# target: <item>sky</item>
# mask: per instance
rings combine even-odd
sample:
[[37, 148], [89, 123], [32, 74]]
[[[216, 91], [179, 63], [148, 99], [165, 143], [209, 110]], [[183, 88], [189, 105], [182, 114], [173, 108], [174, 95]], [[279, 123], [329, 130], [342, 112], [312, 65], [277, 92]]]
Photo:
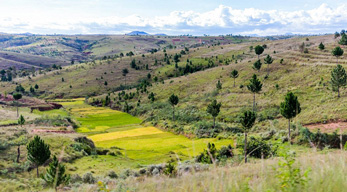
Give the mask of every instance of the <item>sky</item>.
[[270, 35], [279, 35], [288, 33], [299, 34], [318, 34], [333, 33], [347, 28], [347, 0], [250, 0], [246, 1], [238, 0], [153, 0], [0, 0], [0, 32], [11, 33], [62, 34], [122, 34], [134, 31], [144, 31], [152, 34], [163, 33], [170, 35], [181, 35], [185, 34], [196, 35], [222, 35], [226, 34], [257, 35], [263, 36]]

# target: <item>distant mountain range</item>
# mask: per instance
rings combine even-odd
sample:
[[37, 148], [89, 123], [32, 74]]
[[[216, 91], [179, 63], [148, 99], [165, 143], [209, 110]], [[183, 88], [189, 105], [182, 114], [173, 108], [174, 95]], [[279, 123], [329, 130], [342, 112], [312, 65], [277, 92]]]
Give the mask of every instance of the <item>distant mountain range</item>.
[[[148, 33], [147, 32], [141, 31], [132, 31], [132, 32], [125, 34], [131, 36], [144, 35], [153, 35]], [[156, 36], [168, 36], [165, 34], [152, 34]]]

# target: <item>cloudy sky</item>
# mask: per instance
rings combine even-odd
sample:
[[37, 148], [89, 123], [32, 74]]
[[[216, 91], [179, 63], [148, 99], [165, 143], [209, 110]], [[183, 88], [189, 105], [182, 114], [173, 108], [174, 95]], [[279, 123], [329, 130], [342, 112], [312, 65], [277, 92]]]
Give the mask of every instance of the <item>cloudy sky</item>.
[[303, 34], [318, 34], [331, 33], [347, 28], [347, 0], [250, 0], [246, 1], [234, 0], [140, 0], [0, 0], [0, 32], [13, 33], [22, 33], [27, 32], [41, 34], [122, 34], [136, 30], [152, 33], [165, 33], [171, 35], [189, 34], [196, 35], [210, 34], [209, 35], [231, 34], [254, 35], [275, 35], [288, 33]]

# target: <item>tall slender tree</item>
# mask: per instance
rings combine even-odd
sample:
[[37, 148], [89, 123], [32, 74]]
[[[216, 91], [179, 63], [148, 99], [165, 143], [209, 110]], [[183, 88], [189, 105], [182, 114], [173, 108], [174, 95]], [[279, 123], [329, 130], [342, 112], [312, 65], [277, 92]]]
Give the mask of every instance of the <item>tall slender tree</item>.
[[247, 86], [248, 90], [252, 92], [253, 94], [253, 111], [255, 111], [255, 94], [260, 92], [262, 88], [262, 84], [260, 80], [258, 79], [256, 74], [254, 74], [250, 80], [248, 81], [250, 81], [248, 85]]
[[331, 75], [331, 79], [332, 87], [334, 91], [338, 92], [338, 97], [340, 97], [340, 88], [346, 86], [347, 82], [347, 75], [345, 69], [340, 65], [338, 65], [332, 70]]
[[260, 60], [259, 57], [264, 51], [264, 47], [260, 45], [257, 45], [254, 49], [256, 54], [258, 55], [258, 60]]
[[126, 77], [129, 72], [130, 71], [126, 68], [125, 67], [122, 71], [122, 75], [124, 76], [125, 80], [125, 87], [126, 85]]
[[292, 119], [298, 115], [301, 111], [300, 103], [299, 102], [297, 96], [295, 96], [292, 92], [288, 92], [286, 96], [285, 97], [285, 101], [280, 104], [280, 112], [284, 118], [288, 119], [288, 142], [291, 143], [291, 136], [290, 123], [291, 119]]
[[344, 50], [340, 47], [337, 47], [332, 50], [333, 57], [334, 55], [337, 59], [337, 65], [338, 63], [338, 58], [344, 54]]
[[28, 160], [36, 166], [37, 170], [37, 177], [39, 177], [39, 169], [38, 171], [39, 166], [43, 165], [50, 157], [51, 153], [49, 147], [49, 145], [45, 144], [45, 143], [39, 136], [35, 136], [33, 140], [27, 145], [28, 156]]
[[233, 70], [230, 75], [234, 80], [234, 88], [235, 86], [235, 79], [238, 78], [239, 74], [240, 73], [236, 70]]
[[22, 94], [18, 93], [14, 93], [13, 96], [14, 100], [15, 99], [17, 107], [17, 117], [19, 117], [19, 104], [18, 100], [22, 98]]
[[244, 155], [245, 163], [247, 163], [247, 136], [249, 131], [253, 126], [255, 122], [256, 118], [256, 113], [253, 111], [246, 111], [241, 114], [240, 122], [243, 128], [245, 138], [244, 143]]
[[213, 126], [215, 129], [215, 120], [218, 115], [220, 111], [221, 105], [221, 103], [217, 103], [217, 102], [218, 101], [214, 100], [208, 105], [207, 110], [207, 112], [213, 116]]
[[267, 56], [264, 60], [267, 65], [267, 75], [269, 75], [269, 65], [273, 63], [273, 58], [269, 55], [267, 55]]
[[178, 104], [179, 100], [178, 96], [177, 96], [173, 94], [169, 97], [169, 102], [171, 105], [173, 109], [173, 121], [175, 121], [175, 106]]

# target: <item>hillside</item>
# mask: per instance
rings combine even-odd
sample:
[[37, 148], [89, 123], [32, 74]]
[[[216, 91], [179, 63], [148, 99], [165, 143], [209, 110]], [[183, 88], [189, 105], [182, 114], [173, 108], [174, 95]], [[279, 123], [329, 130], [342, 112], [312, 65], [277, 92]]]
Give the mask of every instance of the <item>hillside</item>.
[[65, 65], [69, 64], [73, 61], [79, 62], [90, 61], [107, 56], [113, 57], [121, 53], [125, 54], [131, 51], [136, 55], [148, 53], [154, 49], [159, 50], [168, 47], [184, 47], [199, 46], [203, 44], [211, 45], [219, 42], [223, 44], [237, 42], [239, 38], [229, 37], [198, 37], [180, 37], [157, 35], [141, 35], [142, 33], [134, 35], [45, 35], [26, 35], [0, 34], [0, 50], [2, 53], [0, 56], [0, 69], [7, 69], [11, 66], [15, 66], [19, 69], [25, 69], [33, 67], [47, 67], [53, 64], [60, 65]]
[[[330, 83], [331, 70], [336, 66], [336, 58], [331, 55], [331, 51], [337, 44], [332, 36], [320, 36], [318, 37], [309, 37], [309, 42], [304, 38], [297, 38], [285, 40], [261, 42], [268, 47], [261, 57], [263, 65], [259, 72], [251, 68], [257, 59], [255, 54], [249, 51], [249, 45], [257, 46], [257, 44], [223, 46], [223, 49], [217, 49], [206, 53], [196, 52], [186, 57], [194, 63], [198, 57], [213, 57], [218, 55], [218, 59], [212, 59], [217, 63], [221, 60], [223, 61], [238, 53], [241, 55], [242, 61], [232, 62], [228, 65], [221, 64], [217, 67], [194, 73], [189, 75], [167, 80], [163, 83], [153, 83], [153, 87], [148, 87], [147, 93], [153, 92], [155, 96], [154, 104], [147, 98], [149, 94], [140, 94], [129, 102], [134, 108], [131, 113], [141, 115], [143, 119], [151, 119], [150, 114], [157, 114], [164, 123], [171, 119], [169, 115], [164, 114], [172, 109], [167, 103], [168, 97], [172, 94], [178, 95], [180, 99], [178, 107], [178, 120], [180, 113], [186, 116], [185, 111], [192, 107], [196, 108], [203, 115], [202, 119], [209, 120], [213, 119], [205, 112], [208, 104], [214, 99], [222, 103], [222, 108], [217, 120], [229, 124], [235, 124], [239, 112], [252, 107], [253, 95], [247, 88], [248, 81], [253, 74], [257, 74], [263, 84], [262, 91], [256, 95], [256, 100], [258, 115], [261, 119], [258, 123], [256, 128], [269, 130], [286, 127], [286, 122], [279, 113], [279, 106], [287, 92], [291, 91], [298, 95], [302, 108], [302, 112], [294, 121], [305, 125], [309, 124], [327, 122], [339, 122], [347, 118], [347, 113], [345, 104], [346, 96], [346, 91], [341, 89], [342, 98], [337, 98], [337, 93], [332, 91]], [[234, 80], [229, 76], [233, 69], [238, 70], [240, 75], [236, 80], [236, 87], [233, 86]], [[274, 58], [273, 64], [266, 66], [263, 60], [268, 53]], [[304, 42], [310, 53], [299, 53], [299, 45]], [[169, 69], [163, 68], [156, 69], [152, 76], [160, 76]], [[111, 94], [111, 100], [119, 101], [119, 93]], [[322, 41], [327, 48], [323, 51], [318, 50], [318, 46]], [[219, 79], [222, 84], [222, 89], [218, 91], [215, 87]], [[339, 60], [339, 64], [346, 66], [346, 61], [343, 56]], [[187, 64], [185, 57], [179, 64], [182, 68]], [[154, 105], [160, 105], [161, 107], [150, 109]], [[127, 93], [136, 93], [135, 89]], [[267, 70], [269, 70], [269, 76], [266, 78]], [[104, 99], [105, 95], [96, 98]], [[140, 107], [136, 106], [141, 99]], [[188, 123], [179, 122], [184, 126]], [[190, 121], [188, 128], [193, 125]], [[282, 58], [284, 63], [279, 64]], [[168, 127], [175, 126], [174, 123]], [[118, 107], [122, 108], [122, 104]]]
[[[188, 52], [183, 48], [176, 48], [172, 47], [164, 50], [149, 52], [143, 50], [143, 54], [137, 54], [133, 56], [116, 57], [102, 57], [102, 59], [92, 61], [80, 64], [77, 64], [65, 67], [61, 70], [42, 73], [37, 73], [28, 80], [27, 78], [18, 78], [14, 80], [15, 84], [2, 82], [3, 89], [1, 91], [12, 92], [17, 83], [22, 84], [24, 88], [28, 89], [36, 84], [40, 85], [40, 97], [53, 98], [66, 98], [92, 96], [98, 95], [109, 92], [120, 90], [122, 86], [136, 86], [141, 79], [145, 79], [150, 72], [152, 75], [156, 72], [158, 80], [163, 80], [173, 75], [172, 73], [174, 66], [174, 58], [175, 54], [180, 54], [182, 61], [187, 58], [191, 57], [195, 59], [194, 63], [199, 64], [200, 62], [204, 65], [209, 64], [204, 60], [211, 55], [217, 55], [227, 53], [241, 54], [240, 50], [236, 50], [241, 46], [245, 49], [245, 45], [238, 43], [241, 41], [254, 41], [258, 39], [248, 39], [243, 37], [239, 38], [234, 38], [224, 39], [220, 38], [222, 43], [227, 47], [224, 49], [220, 49], [220, 45], [206, 45], [196, 48], [187, 48]], [[139, 39], [131, 45], [137, 48], [137, 44], [146, 45], [143, 41], [151, 41], [152, 37], [144, 38], [146, 37], [124, 37], [126, 41], [135, 38]], [[110, 49], [109, 44], [101, 44], [100, 48], [95, 47], [93, 53], [99, 52], [107, 55], [104, 51]], [[122, 73], [123, 68], [127, 68], [129, 72], [125, 78]], [[130, 65], [133, 60], [138, 69], [132, 68]], [[130, 43], [120, 42], [120, 45], [130, 45]], [[190, 46], [188, 41], [186, 43], [185, 45]], [[228, 44], [231, 39], [233, 43]], [[195, 42], [193, 37], [191, 42]], [[211, 39], [216, 37], [207, 37]], [[184, 54], [180, 53], [184, 50]], [[169, 38], [167, 37], [159, 37], [162, 38]], [[112, 40], [107, 40], [108, 43]], [[240, 54], [238, 57], [242, 57]], [[211, 43], [216, 41], [211, 41]]]

